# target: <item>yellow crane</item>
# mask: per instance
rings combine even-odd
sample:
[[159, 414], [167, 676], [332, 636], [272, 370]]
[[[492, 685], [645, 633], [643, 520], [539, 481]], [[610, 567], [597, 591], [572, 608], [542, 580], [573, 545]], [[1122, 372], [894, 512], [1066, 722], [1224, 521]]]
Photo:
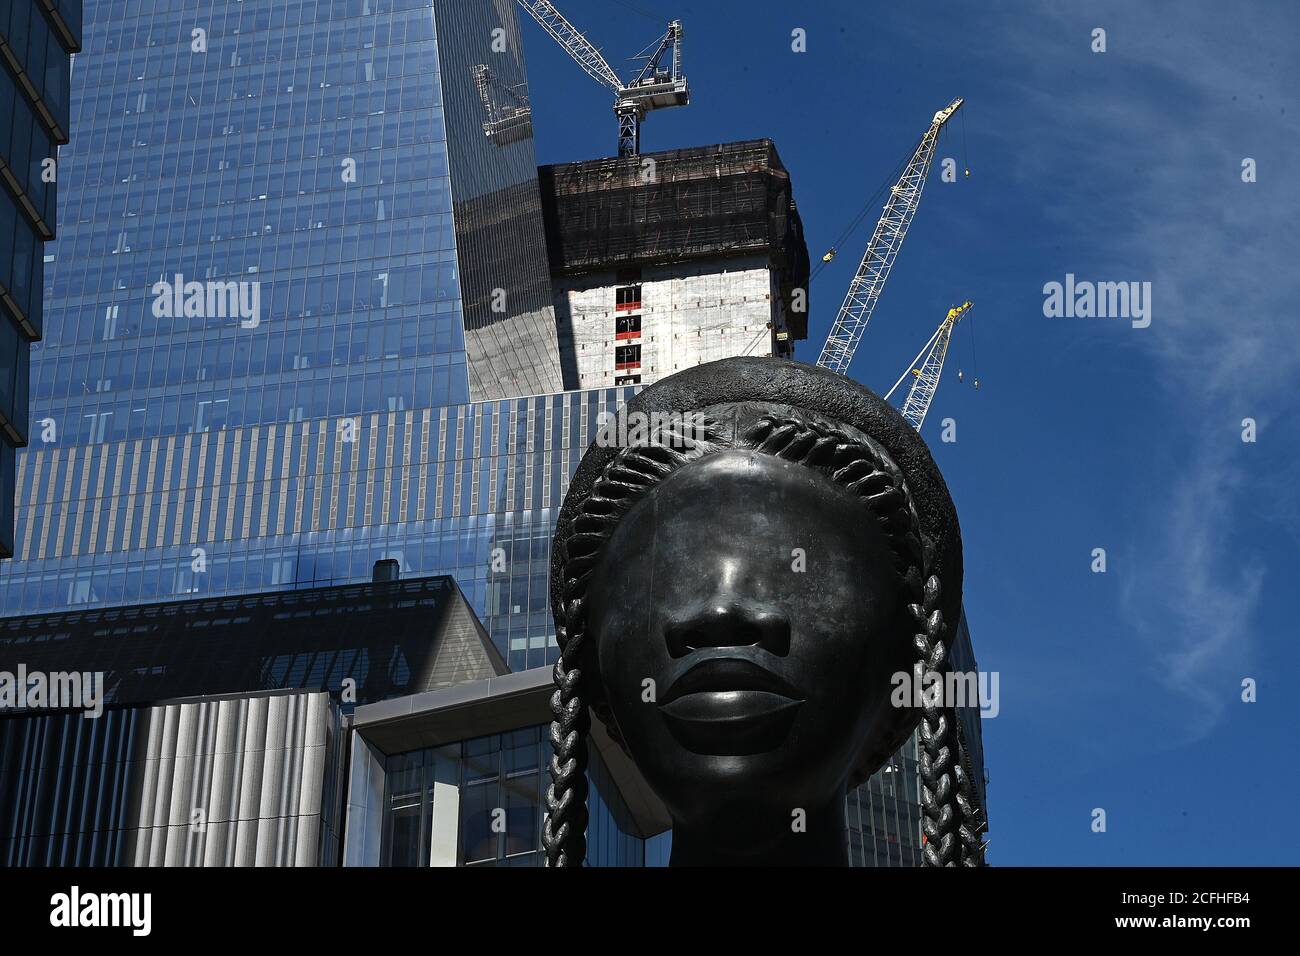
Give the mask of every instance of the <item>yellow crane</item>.
[[913, 380], [901, 408], [902, 414], [915, 429], [920, 430], [938, 386], [944, 362], [953, 331], [959, 321], [972, 308], [973, 303], [968, 300], [961, 305], [950, 308], [943, 320], [913, 361], [885, 397], [888, 401], [910, 373]]

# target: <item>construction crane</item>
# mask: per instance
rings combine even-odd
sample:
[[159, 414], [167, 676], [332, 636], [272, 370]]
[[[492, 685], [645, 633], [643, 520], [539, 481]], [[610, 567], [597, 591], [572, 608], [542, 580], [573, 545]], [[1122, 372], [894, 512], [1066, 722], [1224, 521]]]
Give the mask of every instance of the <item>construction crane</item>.
[[[891, 188], [880, 218], [819, 357], [818, 365], [846, 375], [861, 336], [868, 323], [918, 206], [942, 128], [965, 101], [959, 97], [936, 113], [898, 180]], [[835, 254], [832, 250], [823, 258], [826, 262]]]
[[[645, 59], [645, 65], [631, 82], [625, 84], [596, 47], [547, 0], [517, 0], [518, 4], [561, 45], [587, 74], [611, 90], [615, 95], [614, 109], [619, 127], [618, 156], [623, 157], [640, 155], [640, 125], [647, 113], [656, 109], [687, 105], [689, 101], [688, 83], [681, 70], [681, 43], [683, 31], [680, 20], [669, 21], [666, 34], [658, 40], [653, 53], [644, 52], [633, 59]], [[671, 66], [661, 69], [660, 62], [671, 50]]]
[[936, 330], [908, 368], [885, 396], [887, 402], [911, 373], [912, 381], [901, 409], [903, 416], [916, 430], [920, 430], [939, 384], [943, 365], [954, 328], [973, 304], [969, 299], [960, 306], [951, 308]]
[[499, 146], [504, 146], [532, 136], [531, 109], [527, 94], [526, 83], [508, 87], [498, 79], [487, 64], [477, 64], [470, 69], [486, 117], [482, 125], [485, 134], [491, 142]]

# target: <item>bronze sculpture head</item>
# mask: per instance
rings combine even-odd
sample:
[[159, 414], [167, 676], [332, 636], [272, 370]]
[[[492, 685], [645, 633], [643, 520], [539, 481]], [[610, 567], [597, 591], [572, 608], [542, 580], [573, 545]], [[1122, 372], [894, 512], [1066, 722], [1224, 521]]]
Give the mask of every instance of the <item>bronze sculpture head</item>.
[[892, 675], [944, 668], [946, 620], [955, 621], [960, 607], [960, 539], [952, 504], [924, 445], [898, 414], [862, 386], [823, 370], [773, 359], [728, 359], [667, 378], [636, 397], [627, 412], [656, 418], [656, 427], [617, 448], [590, 448], [566, 498], [553, 549], [552, 600], [562, 654], [555, 671], [552, 777], [544, 839], [550, 865], [579, 865], [585, 824], [585, 739], [589, 706], [626, 748], [673, 817], [673, 864], [845, 864], [844, 808], [845, 788], [867, 779], [922, 720], [928, 864], [961, 861], [961, 785], [950, 733], [951, 718], [937, 705], [924, 712], [890, 705]]

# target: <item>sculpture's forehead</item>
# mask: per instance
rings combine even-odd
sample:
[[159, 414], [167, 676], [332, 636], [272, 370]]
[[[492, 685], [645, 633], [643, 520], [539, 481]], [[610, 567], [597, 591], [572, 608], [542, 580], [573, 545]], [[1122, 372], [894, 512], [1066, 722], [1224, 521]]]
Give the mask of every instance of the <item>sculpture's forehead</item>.
[[728, 449], [689, 463], [677, 469], [651, 487], [620, 521], [620, 525], [643, 526], [648, 523], [672, 525], [684, 533], [714, 534], [720, 525], [733, 526], [737, 516], [750, 515], [765, 525], [787, 522], [812, 523], [831, 515], [840, 520], [855, 508], [867, 508], [866, 504], [845, 487], [833, 481], [824, 469], [814, 468], [751, 449]]
[[832, 489], [834, 484], [824, 469], [814, 468], [751, 449], [727, 449], [689, 463], [675, 470], [658, 484], [664, 492], [677, 495], [697, 492], [700, 485], [717, 488], [715, 495], [730, 494], [738, 484], [771, 484], [789, 487], [799, 486]]

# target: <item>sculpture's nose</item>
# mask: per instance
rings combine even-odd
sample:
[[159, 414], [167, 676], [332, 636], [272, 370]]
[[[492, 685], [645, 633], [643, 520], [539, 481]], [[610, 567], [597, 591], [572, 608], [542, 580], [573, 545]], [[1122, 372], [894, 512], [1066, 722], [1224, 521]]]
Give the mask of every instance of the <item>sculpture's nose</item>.
[[677, 659], [695, 650], [705, 648], [742, 647], [757, 646], [779, 656], [788, 655], [790, 645], [790, 621], [783, 611], [762, 603], [734, 595], [719, 595], [701, 603], [667, 623], [664, 633], [670, 654]]

